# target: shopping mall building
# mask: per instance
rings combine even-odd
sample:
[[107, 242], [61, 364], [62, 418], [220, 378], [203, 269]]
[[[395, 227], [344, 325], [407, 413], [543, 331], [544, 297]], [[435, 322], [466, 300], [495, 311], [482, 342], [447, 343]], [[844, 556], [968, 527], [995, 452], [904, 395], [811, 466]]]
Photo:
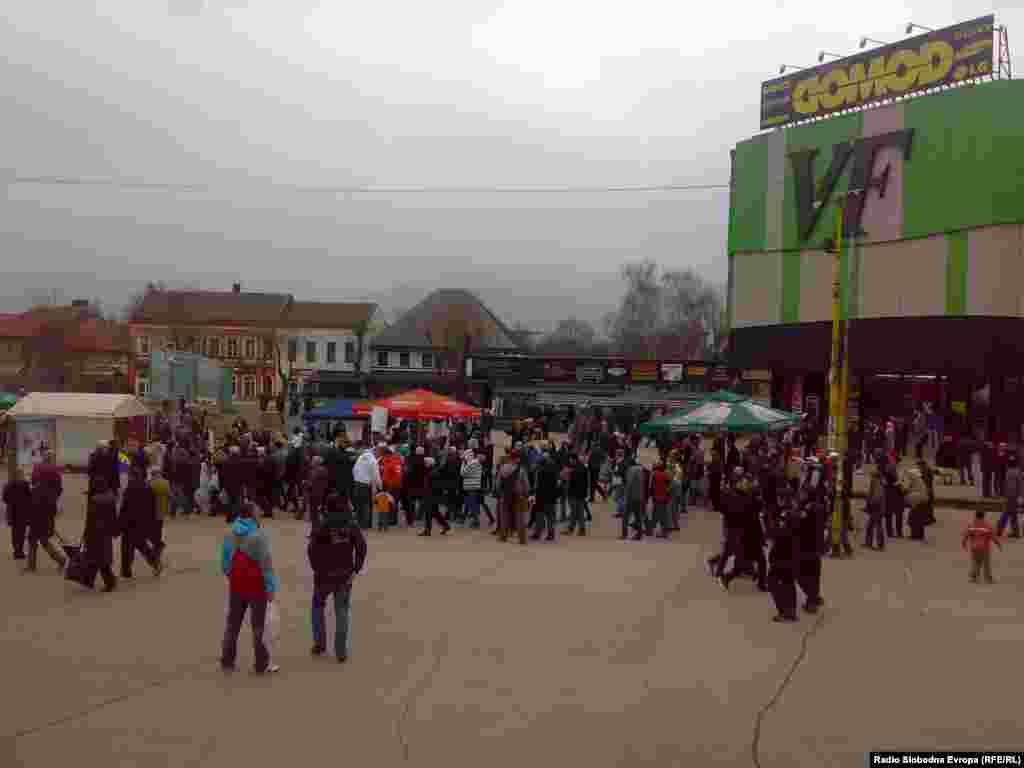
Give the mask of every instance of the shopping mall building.
[[[728, 242], [729, 272], [730, 366], [772, 370], [772, 403], [827, 415], [827, 378], [831, 346], [833, 256], [824, 250], [825, 240], [836, 233], [836, 200], [846, 200], [840, 297], [849, 322], [851, 417], [902, 416], [922, 400], [936, 403], [947, 420], [947, 431], [969, 427], [997, 435], [1020, 434], [1024, 408], [1024, 82], [1003, 79], [962, 85], [871, 108], [775, 129], [739, 143], [734, 150]], [[851, 189], [867, 189], [864, 195], [848, 195]]]

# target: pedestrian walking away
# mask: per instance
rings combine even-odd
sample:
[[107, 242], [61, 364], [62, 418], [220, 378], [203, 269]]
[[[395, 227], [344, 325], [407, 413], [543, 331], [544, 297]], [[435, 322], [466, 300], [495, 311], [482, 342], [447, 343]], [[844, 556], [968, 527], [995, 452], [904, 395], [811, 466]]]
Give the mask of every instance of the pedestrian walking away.
[[364, 535], [353, 519], [350, 506], [346, 499], [335, 494], [329, 497], [323, 525], [313, 534], [308, 549], [308, 557], [314, 576], [311, 616], [313, 640], [312, 654], [317, 657], [325, 653], [327, 646], [327, 630], [325, 624], [325, 607], [328, 599], [333, 599], [335, 618], [334, 651], [338, 662], [346, 662], [351, 654], [351, 595], [354, 578], [363, 570], [367, 554], [367, 543]]
[[9, 482], [5, 484], [2, 497], [5, 507], [6, 521], [11, 530], [12, 552], [15, 560], [25, 559], [25, 545], [28, 528], [32, 515], [32, 492], [30, 484], [25, 478], [23, 470], [16, 468]]
[[254, 649], [254, 671], [259, 674], [279, 672], [279, 667], [271, 662], [270, 653], [264, 639], [268, 604], [273, 601], [279, 585], [273, 567], [269, 540], [254, 518], [254, 508], [250, 503], [240, 506], [238, 517], [224, 540], [221, 550], [222, 571], [228, 580], [229, 592], [227, 616], [222, 648], [221, 667], [227, 673], [235, 669], [238, 638], [246, 613], [250, 615]]

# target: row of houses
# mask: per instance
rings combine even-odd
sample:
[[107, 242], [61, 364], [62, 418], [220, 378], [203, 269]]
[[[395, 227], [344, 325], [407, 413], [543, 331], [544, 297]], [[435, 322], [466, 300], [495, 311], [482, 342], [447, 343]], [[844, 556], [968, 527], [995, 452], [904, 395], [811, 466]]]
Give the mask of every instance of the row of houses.
[[38, 309], [21, 315], [0, 315], [0, 385], [7, 389], [122, 392], [149, 395], [150, 365], [154, 351], [194, 352], [216, 360], [232, 372], [232, 398], [243, 401], [276, 398], [286, 392], [343, 397], [380, 396], [415, 385], [453, 391], [469, 352], [516, 352], [523, 347], [513, 332], [472, 293], [462, 290], [437, 290], [392, 324], [383, 323], [376, 303], [300, 301], [290, 294], [244, 291], [238, 282], [228, 291], [149, 289], [132, 308], [127, 324], [112, 323], [92, 315], [87, 302], [75, 302], [71, 307]]

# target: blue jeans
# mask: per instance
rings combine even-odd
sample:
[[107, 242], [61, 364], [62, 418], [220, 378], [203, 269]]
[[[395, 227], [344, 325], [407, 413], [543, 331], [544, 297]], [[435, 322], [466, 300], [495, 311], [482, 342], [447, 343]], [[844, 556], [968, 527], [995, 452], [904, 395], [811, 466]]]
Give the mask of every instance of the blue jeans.
[[335, 652], [338, 659], [349, 657], [351, 650], [351, 585], [337, 589], [333, 592], [314, 589], [312, 600], [311, 620], [314, 643], [322, 648], [326, 648], [326, 632], [324, 616], [327, 597], [333, 594], [335, 618]]
[[464, 500], [466, 516], [469, 521], [479, 523], [481, 507], [481, 492], [476, 490], [465, 491], [465, 498]]

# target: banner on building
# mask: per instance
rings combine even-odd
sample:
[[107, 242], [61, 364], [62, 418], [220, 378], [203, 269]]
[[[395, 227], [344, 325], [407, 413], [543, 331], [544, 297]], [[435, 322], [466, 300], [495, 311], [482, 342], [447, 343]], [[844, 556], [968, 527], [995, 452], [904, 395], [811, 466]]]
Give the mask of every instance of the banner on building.
[[17, 418], [15, 424], [15, 434], [17, 445], [17, 467], [30, 471], [34, 466], [43, 462], [48, 451], [55, 451], [56, 423], [53, 418]]
[[543, 363], [543, 378], [545, 382], [554, 383], [562, 383], [576, 380], [576, 371], [575, 366], [564, 361], [551, 361]]
[[668, 383], [678, 383], [682, 381], [683, 377], [684, 365], [681, 363], [666, 363], [661, 365], [661, 377], [663, 382]]
[[910, 38], [903, 41], [764, 82], [761, 91], [761, 129], [767, 129], [806, 119], [825, 116], [841, 111], [992, 74], [994, 53], [994, 15], [990, 15]]
[[384, 434], [387, 430], [388, 418], [388, 409], [383, 407], [375, 406], [371, 412], [371, 432], [380, 434]]
[[581, 384], [600, 384], [604, 382], [605, 378], [605, 366], [601, 363], [586, 363], [577, 365], [575, 373], [576, 381]]
[[653, 383], [657, 382], [658, 376], [658, 364], [655, 362], [636, 362], [632, 364], [631, 379], [633, 383]]

